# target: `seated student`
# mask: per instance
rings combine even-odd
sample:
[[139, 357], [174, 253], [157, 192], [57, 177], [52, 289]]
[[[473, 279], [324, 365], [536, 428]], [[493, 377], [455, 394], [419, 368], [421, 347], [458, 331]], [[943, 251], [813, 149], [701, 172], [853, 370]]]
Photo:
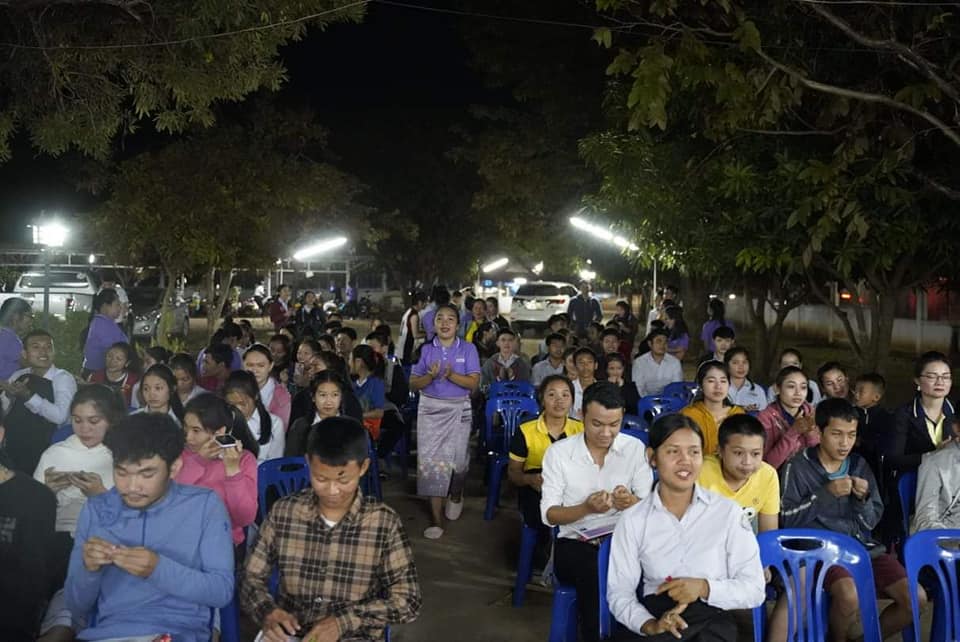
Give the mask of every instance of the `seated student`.
[[209, 489], [182, 485], [172, 480], [181, 468], [185, 434], [168, 415], [145, 413], [126, 417], [119, 425], [112, 427], [103, 441], [114, 455], [114, 489], [89, 499], [80, 516], [65, 589], [67, 606], [75, 618], [87, 617], [95, 607], [97, 611], [97, 624], [78, 633], [79, 640], [152, 638], [167, 634], [182, 642], [199, 642], [210, 637], [211, 608], [224, 607], [232, 597], [235, 579], [229, 517], [221, 500]]
[[582, 409], [584, 390], [597, 381], [597, 360], [594, 352], [589, 347], [583, 347], [576, 350], [573, 357], [577, 372], [577, 378], [573, 381], [575, 393], [574, 398], [574, 403], [571, 409], [571, 416], [575, 418], [582, 418]]
[[166, 365], [161, 363], [154, 365], [147, 369], [140, 381], [144, 405], [137, 409], [134, 413], [148, 412], [164, 414], [168, 414], [178, 425], [182, 425], [183, 415], [183, 406], [177, 393], [177, 380], [171, 369]]
[[[904, 569], [896, 559], [871, 538], [871, 532], [880, 521], [884, 508], [874, 476], [866, 462], [852, 451], [856, 439], [858, 415], [855, 408], [845, 399], [825, 399], [816, 407], [816, 423], [822, 435], [817, 446], [807, 448], [787, 463], [781, 473], [782, 491], [781, 519], [783, 528], [812, 528], [830, 530], [854, 536], [869, 549], [877, 593], [895, 601], [880, 614], [880, 625], [885, 639], [899, 632], [912, 622], [909, 589]], [[827, 571], [822, 587], [831, 595], [829, 622], [830, 640], [846, 641], [849, 627], [857, 617], [858, 607], [856, 587], [848, 572], [836, 565]], [[919, 588], [920, 607], [925, 604], [926, 598], [923, 588]]]
[[338, 329], [334, 335], [335, 339], [335, 351], [338, 356], [347, 362], [351, 357], [353, 348], [358, 338], [356, 331], [352, 328], [344, 326]]
[[667, 352], [682, 361], [689, 347], [690, 338], [686, 323], [683, 317], [683, 310], [680, 306], [672, 305], [664, 308], [664, 319], [665, 327], [669, 333]]
[[851, 392], [849, 388], [849, 381], [846, 372], [841, 364], [835, 361], [830, 361], [820, 366], [817, 371], [817, 379], [824, 398], [841, 398], [852, 402]]
[[[292, 384], [300, 391], [308, 387], [310, 379], [321, 367], [319, 356], [324, 350], [316, 339], [305, 338], [299, 342], [295, 350], [296, 360], [294, 367]], [[292, 399], [291, 422], [297, 418], [294, 414], [296, 409]]]
[[948, 398], [952, 385], [951, 364], [944, 354], [937, 352], [927, 352], [918, 358], [913, 369], [917, 391], [913, 400], [897, 409], [894, 415], [889, 436], [883, 444], [885, 466], [900, 472], [918, 469], [923, 454], [948, 446], [950, 441], [950, 426], [956, 411]]
[[[227, 345], [231, 351], [231, 357], [228, 365], [230, 370], [237, 370], [242, 368], [242, 358], [240, 353], [238, 347], [243, 336], [243, 330], [239, 325], [227, 319], [219, 329], [215, 331], [210, 340], [209, 345], [222, 344]], [[204, 357], [209, 349], [209, 346], [200, 350], [196, 360], [197, 368], [203, 370]]]
[[473, 334], [472, 342], [477, 350], [480, 361], [484, 363], [498, 353], [497, 337], [498, 329], [496, 325], [485, 320]]
[[184, 406], [193, 398], [208, 391], [197, 384], [198, 379], [198, 375], [193, 358], [189, 354], [183, 353], [178, 353], [171, 358], [168, 364], [175, 376], [177, 383], [177, 395]]
[[481, 386], [488, 387], [493, 383], [503, 381], [531, 381], [531, 370], [530, 366], [522, 355], [517, 354], [517, 343], [515, 333], [508, 328], [499, 330], [497, 337], [498, 352], [484, 362], [481, 371]]
[[256, 457], [258, 463], [283, 456], [285, 445], [285, 433], [281, 420], [266, 409], [260, 396], [260, 389], [254, 376], [249, 372], [241, 370], [230, 373], [223, 387], [223, 395], [226, 402], [237, 409], [247, 422], [250, 432], [259, 445]]
[[305, 386], [293, 397], [291, 407], [291, 426], [298, 419], [304, 417], [310, 418], [316, 413], [315, 401], [311, 383], [314, 377], [321, 372], [329, 370], [337, 373], [346, 386], [342, 392], [341, 415], [352, 417], [361, 422], [363, 413], [362, 407], [352, 388], [346, 362], [333, 352], [323, 351], [316, 354], [310, 367], [311, 377], [305, 382]]
[[183, 428], [185, 436], [185, 446], [181, 457], [183, 465], [173, 478], [179, 483], [207, 488], [214, 491], [226, 507], [230, 519], [234, 546], [244, 542], [244, 528], [253, 523], [257, 514], [258, 491], [257, 486], [257, 460], [260, 447], [241, 413], [222, 399], [210, 393], [205, 393], [190, 401], [186, 407]]
[[737, 502], [749, 519], [754, 533], [777, 530], [780, 510], [780, 485], [776, 470], [763, 460], [764, 442], [766, 435], [762, 424], [754, 417], [744, 414], [737, 414], [724, 419], [719, 428], [718, 437], [718, 455], [705, 455], [698, 482], [700, 486]]
[[33, 642], [39, 638], [41, 621], [48, 600], [62, 582], [56, 579], [56, 570], [50, 560], [50, 552], [54, 547], [57, 501], [51, 490], [25, 474], [14, 470], [13, 465], [4, 449], [0, 448], [0, 522], [3, 532], [0, 542], [0, 557], [3, 567], [0, 577], [0, 638], [6, 642]]
[[724, 362], [726, 353], [735, 345], [735, 335], [733, 329], [727, 326], [718, 326], [713, 333], [712, 342], [715, 347], [712, 351], [701, 356], [698, 361], [698, 365], [712, 360]]
[[497, 297], [492, 296], [485, 298], [486, 306], [486, 320], [489, 322], [494, 324], [499, 331], [505, 329], [510, 329], [510, 323], [505, 317], [500, 314], [499, 309], [499, 301]]
[[546, 377], [552, 375], [564, 375], [564, 365], [563, 356], [565, 345], [565, 341], [564, 336], [554, 333], [547, 336], [545, 340], [547, 347], [547, 352], [546, 357], [539, 361], [532, 367], [531, 378], [531, 383], [535, 386], [539, 386]]
[[879, 479], [883, 472], [881, 468], [881, 442], [889, 433], [892, 420], [891, 413], [879, 405], [885, 391], [885, 380], [879, 373], [865, 373], [856, 378], [853, 396], [859, 415], [857, 442], [853, 450], [866, 459], [872, 470]]
[[732, 347], [724, 354], [724, 362], [730, 371], [730, 386], [728, 397], [733, 404], [743, 407], [746, 412], [755, 413], [765, 408], [768, 404], [765, 390], [749, 378], [750, 370], [750, 354], [744, 347]]
[[343, 410], [344, 396], [348, 385], [337, 371], [330, 370], [324, 370], [317, 373], [310, 383], [310, 387], [307, 391], [313, 399], [313, 412], [297, 419], [291, 426], [287, 434], [284, 456], [289, 457], [303, 456], [306, 451], [308, 437], [312, 426], [325, 419], [344, 415]]
[[289, 420], [291, 409], [291, 397], [285, 386], [281, 385], [274, 373], [270, 350], [261, 344], [254, 344], [244, 352], [243, 361], [244, 370], [252, 373], [259, 387], [260, 395], [264, 405], [271, 414], [279, 418], [284, 432], [289, 428]]
[[199, 385], [209, 392], [219, 393], [232, 370], [231, 364], [235, 351], [223, 342], [209, 345], [203, 357]]
[[634, 359], [632, 367], [632, 380], [641, 398], [651, 395], [661, 394], [666, 386], [671, 383], [683, 380], [682, 366], [679, 360], [667, 352], [668, 339], [669, 333], [664, 329], [654, 329], [645, 342], [650, 350]]
[[658, 418], [651, 428], [648, 457], [660, 476], [654, 492], [624, 514], [613, 533], [607, 584], [609, 605], [614, 618], [634, 633], [656, 640], [684, 639], [717, 642], [737, 642], [738, 625], [731, 611], [756, 607], [763, 603], [765, 594], [764, 574], [756, 539], [738, 504], [704, 487], [698, 480], [703, 462], [703, 438], [695, 422], [685, 416], [673, 414]]
[[606, 373], [606, 364], [607, 366], [606, 355], [614, 353], [619, 354], [622, 334], [618, 328], [608, 327], [601, 332], [600, 349], [598, 353], [598, 371], [602, 373]]
[[599, 628], [597, 566], [598, 542], [582, 541], [577, 527], [610, 525], [615, 520], [614, 516], [636, 504], [650, 493], [653, 477], [645, 456], [644, 445], [640, 440], [619, 433], [623, 416], [622, 398], [618, 389], [608, 382], [596, 382], [584, 391], [584, 431], [554, 444], [547, 449], [543, 460], [541, 514], [543, 523], [549, 527], [560, 526], [554, 554], [556, 576], [562, 582], [576, 586], [581, 635], [588, 642], [598, 640]]
[[819, 432], [816, 428], [813, 406], [807, 402], [807, 377], [798, 367], [788, 366], [778, 373], [774, 387], [778, 393], [775, 400], [757, 415], [766, 432], [764, 459], [775, 468], [779, 469], [785, 462], [805, 448], [816, 446], [819, 442]]
[[512, 437], [507, 474], [509, 479], [518, 489], [518, 503], [525, 525], [538, 529], [538, 539], [534, 554], [534, 568], [542, 569], [548, 560], [552, 531], [542, 523], [540, 512], [541, 488], [543, 483], [542, 462], [544, 454], [550, 445], [558, 441], [583, 432], [583, 423], [569, 417], [574, 395], [572, 383], [561, 375], [550, 375], [542, 381], [538, 391], [538, 397], [542, 411], [538, 418], [521, 424]]
[[[422, 598], [411, 547], [399, 514], [379, 501], [362, 495], [358, 484], [370, 465], [367, 455], [367, 434], [358, 421], [347, 418], [329, 418], [321, 422], [309, 436], [306, 457], [311, 473], [311, 487], [278, 500], [263, 523], [257, 543], [247, 559], [240, 594], [242, 608], [260, 627], [265, 641], [284, 642], [290, 639], [317, 641], [354, 640], [383, 640], [386, 625], [413, 622], [420, 612]], [[275, 566], [279, 566], [279, 590], [275, 600], [267, 588]]]
[[[142, 357], [141, 366], [144, 371], [159, 363], [168, 364], [169, 360], [173, 357], [173, 353], [169, 350], [161, 346], [150, 346], [144, 352]], [[131, 408], [138, 409], [144, 405], [143, 398], [141, 392], [142, 379], [134, 385], [131, 397]]]
[[955, 417], [951, 423], [952, 438], [947, 446], [923, 455], [919, 470], [915, 513], [910, 532], [932, 529], [960, 529], [960, 423]]
[[728, 397], [729, 387], [729, 371], [724, 363], [717, 361], [707, 361], [699, 366], [696, 377], [696, 381], [699, 389], [693, 402], [681, 410], [681, 414], [691, 418], [700, 428], [703, 436], [705, 454], [714, 456], [717, 452], [719, 426], [727, 417], [745, 413], [741, 407], [730, 404]]
[[375, 441], [379, 439], [381, 426], [385, 413], [385, 387], [383, 379], [384, 365], [383, 358], [368, 345], [359, 345], [354, 347], [351, 358], [349, 362], [351, 374], [357, 378], [353, 383], [353, 390], [363, 410], [363, 423]]
[[13, 372], [8, 381], [0, 381], [2, 407], [4, 415], [3, 422], [5, 429], [5, 448], [15, 467], [22, 472], [32, 474], [41, 455], [50, 443], [50, 439], [57, 427], [68, 420], [71, 401], [77, 390], [76, 379], [68, 372], [54, 366], [55, 350], [52, 336], [44, 330], [35, 330], [28, 333], [23, 339], [22, 359], [27, 367]]
[[483, 298], [473, 299], [469, 306], [471, 313], [470, 319], [465, 328], [463, 338], [468, 342], [473, 342], [474, 335], [486, 320], [486, 303]]
[[90, 382], [104, 384], [120, 393], [127, 407], [131, 405], [133, 388], [140, 379], [140, 371], [136, 353], [133, 347], [129, 343], [121, 342], [113, 345], [107, 350], [105, 357], [105, 369], [94, 371], [90, 378]]
[[567, 325], [567, 321], [565, 315], [561, 314], [552, 314], [547, 321], [547, 328], [544, 340], [538, 344], [538, 356], [543, 356], [549, 354], [549, 341], [551, 336], [559, 333], [561, 329], [565, 329]]
[[631, 415], [636, 415], [638, 411], [639, 396], [635, 386], [630, 382], [625, 379], [626, 367], [626, 362], [621, 354], [615, 352], [607, 355], [606, 360], [605, 380], [618, 386], [621, 392], [624, 404], [625, 412]]
[[594, 354], [599, 354], [602, 350], [601, 336], [604, 329], [603, 325], [596, 321], [591, 321], [586, 327], [586, 339], [585, 346], [591, 348], [594, 352]]
[[[781, 370], [789, 366], [803, 369], [802, 357], [799, 351], [793, 348], [788, 348], [783, 350], [780, 354], [778, 362]], [[820, 389], [816, 381], [808, 378], [807, 385], [806, 401], [813, 406], [817, 405], [822, 397]], [[768, 389], [767, 394], [768, 402], [772, 404], [777, 396], [777, 392], [772, 384]]]

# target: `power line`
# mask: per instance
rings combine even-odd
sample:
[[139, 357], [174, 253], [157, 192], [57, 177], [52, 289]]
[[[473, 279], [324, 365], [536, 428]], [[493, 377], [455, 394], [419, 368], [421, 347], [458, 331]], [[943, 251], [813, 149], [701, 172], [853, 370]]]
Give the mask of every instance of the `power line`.
[[609, 28], [613, 31], [618, 31], [622, 28], [599, 25], [542, 19], [474, 12], [400, 2], [395, 0], [369, 0], [373, 3], [430, 12], [472, 17], [477, 17], [505, 21], [588, 29], [593, 30], [600, 28]]
[[114, 50], [161, 47], [188, 44], [193, 42], [230, 37], [246, 33], [258, 32], [301, 23], [368, 4], [372, 0], [358, 0], [349, 4], [293, 19], [224, 32], [220, 32], [173, 40], [139, 43], [127, 43], [92, 45], [62, 45], [50, 46], [28, 45], [16, 43], [0, 42], [0, 47], [23, 50], [36, 51], [103, 50]]

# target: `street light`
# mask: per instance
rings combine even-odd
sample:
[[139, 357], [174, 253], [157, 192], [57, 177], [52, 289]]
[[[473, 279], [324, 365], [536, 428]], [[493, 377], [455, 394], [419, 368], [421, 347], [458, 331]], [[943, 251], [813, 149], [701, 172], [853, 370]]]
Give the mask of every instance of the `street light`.
[[343, 246], [349, 241], [346, 237], [336, 237], [319, 241], [298, 251], [293, 255], [293, 259], [299, 261], [304, 261], [318, 255]]
[[510, 259], [503, 257], [495, 260], [481, 267], [484, 273], [489, 273], [499, 269], [507, 265]]
[[[640, 250], [639, 246], [620, 235], [615, 234], [611, 230], [589, 222], [578, 216], [573, 216], [569, 219], [572, 226], [580, 230], [585, 231], [591, 235], [614, 245], [620, 248], [635, 252]], [[658, 265], [657, 257], [653, 257], [653, 292], [655, 297], [657, 289]]]
[[33, 243], [42, 246], [44, 273], [43, 302], [43, 329], [49, 329], [50, 289], [50, 279], [49, 270], [51, 259], [51, 249], [63, 247], [69, 234], [69, 228], [61, 222], [52, 220], [32, 225]]

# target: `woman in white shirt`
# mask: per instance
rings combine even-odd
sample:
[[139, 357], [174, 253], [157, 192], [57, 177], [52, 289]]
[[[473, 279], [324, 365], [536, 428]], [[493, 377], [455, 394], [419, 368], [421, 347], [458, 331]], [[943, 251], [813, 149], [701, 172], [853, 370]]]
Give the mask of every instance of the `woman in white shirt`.
[[251, 432], [259, 443], [258, 463], [283, 456], [285, 444], [285, 432], [280, 418], [268, 412], [262, 401], [258, 384], [253, 374], [243, 370], [230, 373], [224, 384], [223, 393], [226, 401], [241, 411], [246, 419]]
[[758, 545], [750, 524], [737, 504], [696, 484], [703, 461], [703, 436], [697, 424], [686, 416], [676, 414], [660, 417], [650, 429], [648, 455], [651, 465], [659, 472], [659, 480], [653, 492], [627, 511], [617, 524], [612, 540], [607, 589], [610, 609], [616, 620], [634, 633], [658, 640], [678, 639], [717, 642], [736, 642], [737, 626], [731, 609], [753, 609], [764, 602], [765, 584]]
[[177, 385], [177, 395], [180, 400], [181, 404], [185, 407], [188, 402], [201, 394], [208, 392], [197, 384], [198, 373], [193, 357], [185, 353], [179, 353], [170, 358], [169, 366], [174, 374]]
[[147, 369], [140, 381], [141, 387], [140, 392], [145, 404], [130, 414], [146, 412], [168, 414], [178, 425], [182, 425], [184, 416], [184, 407], [177, 392], [177, 380], [172, 370], [166, 365], [158, 362]]

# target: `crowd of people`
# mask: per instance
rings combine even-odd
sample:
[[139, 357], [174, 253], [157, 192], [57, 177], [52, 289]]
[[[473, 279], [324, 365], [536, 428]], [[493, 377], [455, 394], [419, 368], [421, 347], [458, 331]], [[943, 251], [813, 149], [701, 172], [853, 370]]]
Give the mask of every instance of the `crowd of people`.
[[[82, 340], [84, 361], [78, 374], [57, 368], [53, 337], [32, 327], [29, 303], [12, 297], [0, 307], [0, 443], [0, 551], [6, 572], [0, 575], [0, 640], [207, 640], [234, 599], [269, 641], [381, 640], [387, 626], [416, 619], [422, 602], [410, 541], [396, 512], [360, 491], [361, 481], [403, 441], [416, 443], [418, 495], [428, 500], [429, 522], [422, 537], [439, 541], [462, 515], [473, 433], [483, 429], [485, 399], [503, 382], [528, 382], [536, 391], [540, 414], [522, 423], [509, 439], [508, 479], [516, 486], [522, 521], [539, 534], [533, 562], [541, 577], [576, 586], [581, 638], [599, 640], [599, 550], [609, 538], [608, 600], [622, 637], [730, 641], [751, 622], [746, 610], [763, 604], [771, 578], [761, 566], [756, 534], [782, 527], [818, 528], [855, 536], [869, 549], [879, 594], [893, 600], [880, 617], [885, 634], [899, 631], [911, 621], [909, 590], [902, 564], [884, 545], [901, 534], [895, 480], [906, 471], [920, 471], [913, 529], [960, 528], [960, 435], [950, 400], [951, 364], [943, 353], [924, 353], [916, 363], [914, 400], [892, 412], [883, 408], [884, 378], [869, 372], [851, 381], [841, 363], [828, 362], [809, 379], [797, 349], [784, 350], [769, 389], [751, 377], [750, 357], [716, 299], [700, 336], [707, 352], [696, 362], [675, 288], [663, 294], [644, 328], [625, 300], [606, 324], [587, 283], [565, 313], [552, 316], [530, 359], [496, 301], [436, 286], [429, 296], [414, 292], [396, 334], [378, 319], [363, 337], [334, 312], [326, 315], [307, 291], [295, 305], [289, 286], [281, 286], [269, 313], [275, 331], [260, 344], [250, 324], [227, 319], [196, 356], [153, 347], [138, 352], [118, 325], [120, 299], [111, 288], [100, 291]], [[684, 380], [683, 362], [696, 367], [696, 396], [678, 412], [663, 414], [648, 427], [647, 444], [621, 430], [627, 416], [637, 414], [642, 400]], [[309, 466], [310, 487], [261, 507], [257, 488], [258, 466], [282, 457], [299, 458]], [[844, 640], [857, 614], [858, 596], [850, 575], [837, 567], [828, 572], [831, 640]], [[787, 607], [782, 595], [773, 607], [766, 639], [787, 639]]]

